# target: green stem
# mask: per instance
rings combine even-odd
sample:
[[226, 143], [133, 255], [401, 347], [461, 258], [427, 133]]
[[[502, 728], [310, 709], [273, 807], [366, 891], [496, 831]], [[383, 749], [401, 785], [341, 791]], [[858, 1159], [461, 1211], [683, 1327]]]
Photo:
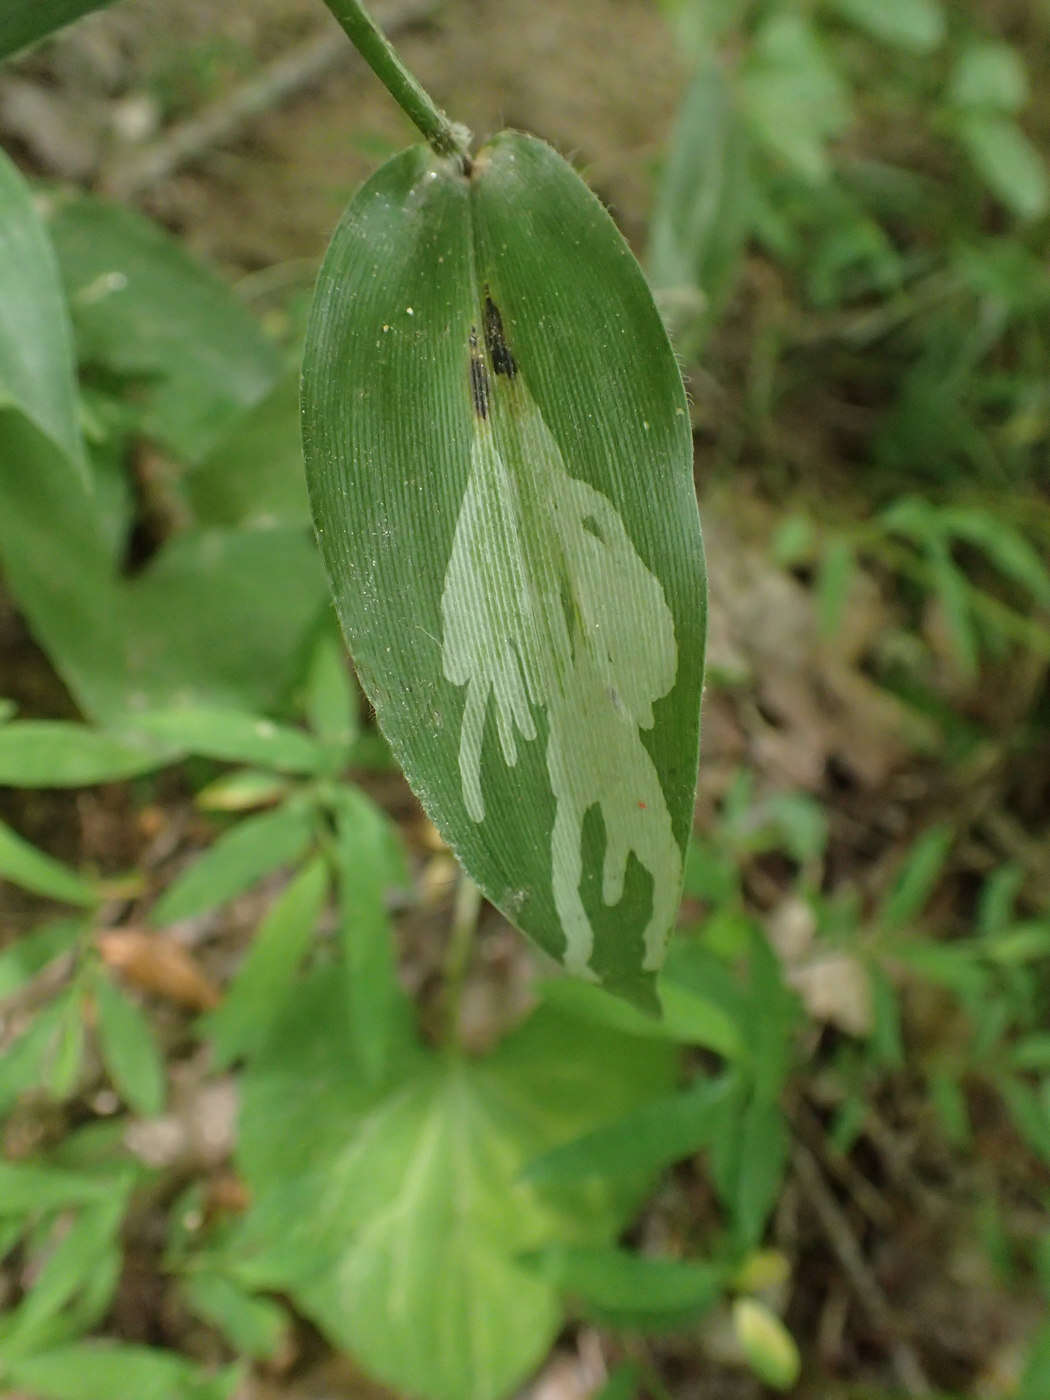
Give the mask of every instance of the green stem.
[[353, 44], [435, 152], [440, 155], [457, 157], [467, 173], [470, 167], [469, 132], [453, 124], [401, 61], [396, 52], [359, 0], [324, 0], [327, 6]]
[[481, 890], [462, 870], [458, 879], [453, 910], [450, 939], [443, 966], [444, 984], [445, 1040], [449, 1046], [457, 1045], [459, 1015], [462, 993], [481, 906]]

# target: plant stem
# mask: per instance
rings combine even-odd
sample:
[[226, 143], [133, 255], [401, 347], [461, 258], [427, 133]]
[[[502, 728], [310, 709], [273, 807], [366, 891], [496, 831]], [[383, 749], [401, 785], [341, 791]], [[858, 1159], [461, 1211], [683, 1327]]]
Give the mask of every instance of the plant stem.
[[457, 1043], [459, 1014], [462, 992], [481, 905], [481, 891], [465, 872], [460, 871], [454, 901], [450, 939], [443, 966], [444, 984], [445, 1040], [450, 1047]]
[[396, 52], [359, 0], [325, 0], [326, 5], [356, 48], [405, 113], [419, 130], [433, 150], [440, 155], [458, 157], [466, 173], [470, 169], [469, 134], [464, 128], [455, 126], [436, 105], [422, 86], [401, 61]]

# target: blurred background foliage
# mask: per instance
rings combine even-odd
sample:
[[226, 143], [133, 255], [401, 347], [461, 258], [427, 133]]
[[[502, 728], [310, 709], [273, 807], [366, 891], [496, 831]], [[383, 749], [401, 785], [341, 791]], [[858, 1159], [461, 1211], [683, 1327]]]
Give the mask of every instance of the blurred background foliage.
[[391, 764], [342, 658], [309, 531], [295, 412], [298, 353], [312, 279], [327, 235], [357, 182], [412, 134], [311, 0], [134, 2], [90, 17], [0, 70], [1, 227], [23, 231], [22, 264], [0, 268], [0, 564], [4, 695], [0, 758], [0, 1392], [58, 1400], [153, 1396], [713, 1397], [746, 1400], [776, 1391], [822, 1400], [1050, 1396], [1050, 567], [1049, 9], [1043, 0], [586, 0], [507, 7], [490, 0], [416, 0], [379, 11], [429, 89], [480, 134], [515, 124], [553, 141], [610, 205], [648, 271], [688, 380], [712, 586], [710, 670], [696, 829], [658, 1027], [592, 989], [555, 978], [490, 909], [469, 949], [470, 897]]

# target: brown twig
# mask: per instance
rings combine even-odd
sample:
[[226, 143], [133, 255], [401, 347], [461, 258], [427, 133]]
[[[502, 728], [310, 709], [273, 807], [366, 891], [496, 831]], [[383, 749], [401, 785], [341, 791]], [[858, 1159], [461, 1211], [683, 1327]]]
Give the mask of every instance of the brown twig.
[[900, 1335], [895, 1317], [885, 1294], [865, 1258], [844, 1213], [827, 1186], [817, 1160], [805, 1145], [796, 1140], [792, 1153], [794, 1167], [802, 1187], [813, 1208], [859, 1302], [886, 1340], [891, 1362], [899, 1382], [908, 1395], [930, 1395], [932, 1388], [924, 1372], [917, 1353], [909, 1341]]
[[[99, 177], [99, 189], [110, 197], [129, 201], [173, 175], [179, 169], [236, 138], [254, 120], [293, 97], [333, 69], [357, 57], [341, 30], [326, 28], [273, 61], [221, 99], [209, 104], [130, 156], [116, 161]], [[436, 0], [398, 0], [380, 11], [379, 18], [389, 33], [427, 18], [436, 9]]]

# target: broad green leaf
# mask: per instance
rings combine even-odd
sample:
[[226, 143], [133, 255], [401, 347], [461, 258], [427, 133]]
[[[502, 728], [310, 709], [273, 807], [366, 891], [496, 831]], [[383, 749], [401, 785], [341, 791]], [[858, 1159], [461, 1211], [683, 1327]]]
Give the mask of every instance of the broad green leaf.
[[106, 7], [112, 0], [5, 0], [0, 16], [0, 59], [17, 52], [85, 14]]
[[1050, 184], [1043, 156], [1013, 119], [996, 114], [977, 111], [965, 114], [957, 123], [959, 137], [977, 170], [991, 191], [1020, 219], [1031, 220], [1041, 217], [1050, 205]]
[[680, 353], [695, 354], [728, 296], [747, 234], [750, 205], [747, 137], [736, 110], [732, 88], [720, 65], [709, 59], [702, 63], [679, 111], [655, 205], [647, 263], [649, 276]]
[[272, 871], [295, 862], [303, 855], [314, 835], [314, 814], [302, 803], [290, 803], [273, 812], [246, 818], [226, 832], [175, 881], [153, 907], [150, 919], [158, 926], [192, 917], [231, 899]]
[[301, 672], [303, 648], [326, 609], [321, 567], [311, 541], [300, 528], [276, 527], [272, 529], [189, 531], [172, 539], [143, 574], [130, 582], [125, 650], [134, 684], [124, 679], [125, 708], [137, 710], [196, 705], [247, 710], [267, 710], [284, 696]]
[[640, 998], [648, 995], [678, 903], [684, 848], [692, 817], [705, 617], [703, 560], [692, 479], [689, 419], [678, 369], [640, 271], [608, 217], [565, 162], [538, 140], [503, 132], [476, 157], [471, 175], [417, 147], [386, 164], [350, 202], [321, 271], [303, 362], [304, 445], [313, 512], [339, 615], [362, 682], [397, 758], [433, 820], [491, 902], [568, 968]]
[[304, 732], [243, 711], [197, 705], [136, 715], [128, 726], [146, 736], [187, 752], [228, 762], [252, 763], [286, 772], [315, 773], [325, 767], [325, 755], [320, 745]]
[[995, 41], [978, 41], [967, 46], [960, 55], [953, 69], [948, 90], [948, 99], [955, 106], [1015, 116], [1027, 102], [1029, 94], [1027, 74], [1022, 60], [1016, 49], [1007, 43]]
[[130, 580], [118, 577], [93, 494], [71, 471], [67, 458], [21, 414], [0, 412], [0, 548], [6, 581], [37, 638], [85, 712], [98, 721], [124, 724], [128, 712], [193, 702], [251, 709], [272, 706], [290, 687], [301, 670], [301, 651], [324, 609], [324, 583], [315, 550], [300, 529], [189, 532], [170, 541], [142, 574]]
[[243, 1085], [239, 1165], [255, 1199], [235, 1249], [239, 1274], [249, 1286], [287, 1291], [328, 1336], [394, 1389], [434, 1400], [497, 1400], [509, 1393], [544, 1355], [562, 1320], [556, 1290], [518, 1264], [518, 1255], [557, 1242], [598, 1245], [608, 1242], [638, 1204], [638, 1193], [591, 1182], [586, 1190], [543, 1192], [518, 1178], [522, 1165], [545, 1150], [624, 1114], [667, 1089], [674, 1064], [669, 1048], [538, 1012], [485, 1060], [422, 1053], [402, 1036], [395, 1045], [389, 1082], [379, 1095], [368, 1088], [355, 1064], [345, 997], [337, 981], [321, 972], [303, 987], [263, 1053], [248, 1063]]
[[134, 1003], [106, 976], [100, 974], [94, 985], [98, 1019], [98, 1034], [103, 1060], [115, 1087], [129, 1106], [141, 1115], [157, 1115], [163, 1107], [165, 1092], [164, 1065], [148, 1020]]
[[303, 464], [298, 408], [299, 378], [297, 371], [280, 379], [264, 398], [236, 420], [203, 460], [186, 475], [183, 485], [197, 519], [204, 525], [237, 525], [251, 528], [275, 524], [306, 525], [310, 520]]
[[80, 363], [135, 381], [144, 430], [190, 464], [202, 460], [244, 411], [261, 399], [282, 373], [281, 355], [224, 281], [185, 251], [171, 235], [131, 209], [85, 197], [55, 200], [49, 222], [73, 317]]
[[67, 866], [40, 851], [0, 821], [0, 877], [8, 879], [25, 889], [63, 902], [90, 907], [99, 903], [99, 895], [93, 886]]
[[938, 0], [832, 0], [832, 5], [842, 16], [879, 39], [915, 53], [924, 53], [936, 48], [943, 40], [946, 29], [944, 10]]
[[174, 747], [122, 734], [111, 733], [61, 721], [27, 720], [0, 726], [0, 784], [24, 787], [77, 787], [118, 780], [154, 770], [171, 762], [179, 753]]
[[404, 870], [399, 856], [396, 860], [389, 820], [361, 791], [345, 787], [337, 793], [335, 854], [338, 873], [341, 932], [345, 958], [351, 1030], [358, 1062], [370, 1083], [379, 1083], [387, 1067], [392, 1036], [399, 1005], [405, 1000], [397, 982], [392, 927], [386, 911], [386, 895], [391, 885], [404, 882]]
[[271, 1359], [281, 1346], [289, 1327], [289, 1317], [279, 1304], [267, 1299], [253, 1297], [224, 1275], [205, 1271], [191, 1273], [185, 1282], [184, 1291], [188, 1304], [195, 1313], [218, 1328], [228, 1339], [238, 1353], [256, 1359]]
[[611, 1247], [581, 1247], [556, 1243], [528, 1257], [526, 1263], [561, 1292], [578, 1301], [604, 1321], [620, 1326], [660, 1328], [675, 1326], [710, 1309], [717, 1302], [725, 1282], [725, 1271], [717, 1266], [663, 1257], [650, 1257]]
[[826, 179], [830, 171], [826, 144], [845, 129], [851, 118], [848, 92], [840, 75], [830, 61], [814, 27], [803, 16], [787, 11], [775, 11], [760, 27], [741, 78], [742, 105], [755, 136], [767, 150], [803, 178], [815, 183]]
[[230, 1367], [209, 1376], [177, 1353], [101, 1340], [88, 1340], [51, 1348], [43, 1354], [19, 1359], [7, 1366], [13, 1382], [43, 1400], [113, 1400], [117, 1397], [133, 1397], [137, 1400], [228, 1400], [240, 1378], [239, 1368]]
[[801, 1359], [795, 1341], [781, 1320], [760, 1300], [753, 1298], [738, 1298], [734, 1302], [732, 1311], [734, 1330], [751, 1367], [765, 1384], [779, 1390], [790, 1390], [798, 1379], [801, 1369]]
[[274, 903], [257, 932], [252, 946], [221, 1006], [205, 1018], [202, 1028], [212, 1043], [213, 1059], [222, 1068], [238, 1057], [251, 1055], [264, 1043], [296, 988], [296, 973], [314, 937], [328, 891], [328, 874], [324, 860], [318, 856], [299, 873]]
[[[0, 416], [13, 409], [22, 413], [64, 453], [69, 462], [82, 467], [83, 457], [76, 398], [72, 336], [54, 252], [25, 182], [4, 153], [0, 149], [0, 306]], [[0, 17], [0, 46], [11, 20]]]
[[600, 1127], [547, 1153], [527, 1165], [522, 1177], [537, 1184], [571, 1184], [587, 1177], [610, 1177], [650, 1174], [685, 1157], [704, 1146], [714, 1128], [722, 1122], [721, 1105], [727, 1091], [726, 1080], [699, 1080], [695, 1085], [642, 1106], [615, 1123]]

